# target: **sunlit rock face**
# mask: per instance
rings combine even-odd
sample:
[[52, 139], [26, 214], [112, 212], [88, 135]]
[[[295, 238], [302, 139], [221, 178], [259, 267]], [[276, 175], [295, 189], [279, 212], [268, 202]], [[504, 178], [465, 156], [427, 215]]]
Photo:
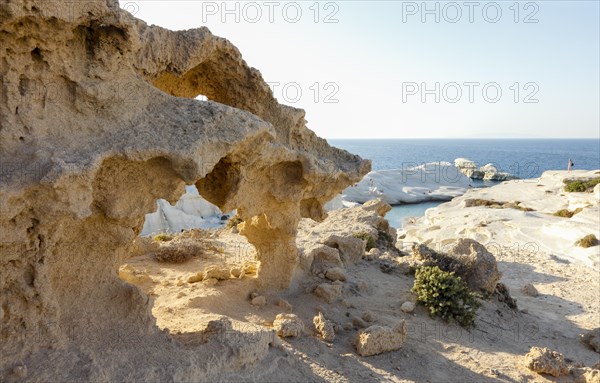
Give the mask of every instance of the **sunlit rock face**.
[[[285, 288], [290, 281], [297, 259], [294, 243], [299, 218], [323, 219], [323, 204], [368, 172], [371, 164], [354, 155], [332, 147], [305, 127], [304, 111], [279, 104], [257, 70], [247, 66], [238, 50], [228, 40], [214, 36], [206, 28], [175, 32], [146, 24], [119, 9], [117, 0], [73, 2], [10, 0], [0, 3], [0, 161], [1, 167], [0, 214], [1, 358], [2, 376], [8, 377], [15, 364], [36, 350], [60, 348], [75, 344], [84, 349], [118, 337], [121, 347], [128, 337], [141, 337], [164, 351], [165, 336], [158, 331], [149, 312], [148, 297], [118, 279], [117, 268], [143, 225], [144, 215], [154, 211], [158, 197], [174, 203], [183, 194], [185, 185], [195, 184], [202, 196], [225, 212], [235, 209], [244, 221], [239, 230], [256, 246], [261, 264], [258, 277], [264, 287]], [[159, 379], [159, 375], [115, 375], [97, 376], [81, 367], [93, 379]], [[202, 93], [209, 101], [193, 100]], [[51, 371], [61, 371], [56, 364]]]

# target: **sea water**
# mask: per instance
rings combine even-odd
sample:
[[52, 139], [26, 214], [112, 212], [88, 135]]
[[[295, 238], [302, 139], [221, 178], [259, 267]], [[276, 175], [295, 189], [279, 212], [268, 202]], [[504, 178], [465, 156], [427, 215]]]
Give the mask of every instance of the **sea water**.
[[[393, 169], [410, 167], [424, 163], [441, 161], [453, 163], [454, 159], [462, 157], [476, 162], [479, 167], [492, 162], [499, 171], [511, 173], [520, 178], [537, 178], [546, 170], [566, 170], [568, 160], [571, 159], [575, 164], [574, 169], [596, 170], [600, 168], [600, 140], [594, 139], [328, 139], [330, 144], [371, 160], [373, 170]], [[418, 217], [423, 215], [427, 209], [436, 206], [443, 202], [431, 201], [423, 203], [394, 206], [386, 217], [392, 226], [399, 228], [407, 217]], [[493, 186], [493, 182], [475, 181], [473, 185], [477, 187]]]

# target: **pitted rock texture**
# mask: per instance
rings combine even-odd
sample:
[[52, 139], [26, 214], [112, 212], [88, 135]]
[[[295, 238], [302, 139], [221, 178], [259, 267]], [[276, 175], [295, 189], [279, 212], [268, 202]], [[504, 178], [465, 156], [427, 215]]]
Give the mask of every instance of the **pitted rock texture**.
[[[158, 197], [174, 202], [183, 194], [185, 184], [195, 184], [204, 197], [225, 211], [236, 208], [244, 222], [239, 229], [257, 249], [258, 278], [263, 288], [285, 288], [290, 282], [297, 260], [295, 239], [299, 218], [324, 219], [323, 204], [369, 171], [370, 162], [330, 146], [305, 127], [304, 111], [279, 104], [257, 70], [247, 66], [237, 49], [225, 39], [214, 36], [205, 28], [176, 32], [146, 24], [120, 9], [117, 0], [91, 0], [79, 2], [51, 2], [40, 0], [7, 0], [0, 4], [0, 227], [0, 281], [2, 314], [0, 376], [6, 376], [19, 363], [38, 361], [38, 380], [73, 380], [74, 375], [83, 380], [163, 380], [170, 372], [111, 370], [93, 357], [76, 368], [62, 368], [56, 360], [53, 365], [42, 354], [56, 349], [92, 350], [107, 342], [126, 348], [142, 339], [156, 351], [129, 355], [120, 362], [135, 365], [138, 357], [148, 363], [158, 357], [164, 366], [165, 350], [173, 346], [166, 334], [159, 332], [149, 311], [149, 298], [118, 278], [118, 265], [127, 257], [143, 223], [144, 215], [154, 210]], [[191, 368], [177, 380], [195, 380], [209, 376]], [[167, 352], [168, 364], [177, 365], [179, 354]], [[200, 352], [187, 361], [193, 365], [204, 363]], [[191, 99], [201, 94], [209, 97], [207, 103]]]

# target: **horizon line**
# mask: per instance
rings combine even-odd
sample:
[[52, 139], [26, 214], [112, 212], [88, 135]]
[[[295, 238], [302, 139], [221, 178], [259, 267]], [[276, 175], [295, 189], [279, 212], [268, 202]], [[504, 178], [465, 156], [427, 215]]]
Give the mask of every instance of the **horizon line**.
[[392, 139], [419, 140], [469, 140], [474, 139], [505, 140], [512, 140], [516, 139], [529, 140], [598, 140], [600, 141], [600, 137], [433, 137], [435, 138], [427, 137], [322, 137], [327, 140], [332, 139], [357, 140], [388, 140]]

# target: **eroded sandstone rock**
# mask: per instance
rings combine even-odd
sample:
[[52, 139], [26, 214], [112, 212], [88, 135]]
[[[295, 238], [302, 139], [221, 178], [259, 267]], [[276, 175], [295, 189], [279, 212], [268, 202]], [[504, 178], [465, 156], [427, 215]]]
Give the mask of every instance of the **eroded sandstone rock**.
[[363, 330], [359, 331], [356, 342], [356, 349], [358, 354], [362, 356], [370, 356], [379, 354], [390, 351], [396, 350], [400, 348], [404, 342], [406, 336], [405, 321], [400, 321], [392, 327], [376, 325], [371, 326]]
[[331, 321], [327, 320], [320, 311], [319, 314], [313, 318], [313, 322], [316, 331], [320, 338], [328, 342], [332, 342], [335, 338], [335, 332], [334, 325]]
[[564, 356], [560, 353], [546, 348], [532, 347], [527, 355], [525, 355], [524, 360], [525, 366], [535, 372], [547, 374], [557, 377], [566, 375], [569, 373], [569, 369], [564, 359]]
[[283, 337], [297, 337], [301, 335], [304, 329], [304, 324], [300, 318], [297, 315], [293, 314], [282, 313], [277, 315], [274, 322], [273, 321], [273, 326], [277, 332], [278, 336]]
[[446, 271], [454, 272], [464, 280], [472, 290], [477, 291], [479, 290], [490, 294], [494, 293], [496, 286], [502, 275], [498, 269], [495, 257], [481, 244], [476, 241], [469, 239], [461, 238], [441, 254], [423, 245], [415, 245], [412, 250], [417, 263], [425, 265], [437, 266]]
[[[158, 197], [174, 203], [183, 193], [185, 184], [195, 184], [202, 196], [226, 212], [236, 208], [241, 219], [240, 230], [257, 249], [259, 283], [265, 288], [285, 288], [290, 282], [297, 260], [295, 241], [298, 221], [303, 217], [321, 220], [324, 216], [322, 205], [349, 185], [360, 180], [370, 167], [368, 161], [330, 146], [305, 127], [304, 111], [279, 104], [258, 71], [248, 66], [231, 42], [213, 35], [205, 28], [174, 32], [142, 22], [120, 8], [117, 0], [88, 0], [84, 2], [53, 2], [42, 0], [7, 0], [0, 4], [1, 61], [0, 66], [0, 172], [0, 255], [1, 304], [4, 314], [0, 346], [1, 366], [10, 366], [29, 357], [36, 359], [37, 380], [65, 380], [65, 375], [53, 376], [59, 365], [40, 367], [39, 362], [53, 358], [34, 358], [39, 349], [60, 350], [76, 343], [78, 349], [140, 344], [139, 339], [166, 353], [172, 365], [185, 358], [168, 353], [168, 337], [158, 330], [151, 315], [148, 296], [118, 278], [118, 266], [127, 258], [146, 214], [154, 210]], [[103, 362], [93, 360], [71, 374], [82, 374], [70, 380], [102, 379], [111, 380], [163, 380], [167, 375], [121, 375]], [[198, 375], [185, 375], [180, 380], [199, 380]], [[137, 365], [134, 352], [131, 360], [119, 362]], [[209, 101], [193, 100], [202, 93]], [[104, 373], [94, 375], [101, 364]]]
[[331, 303], [338, 299], [342, 295], [343, 287], [342, 282], [336, 282], [332, 283], [323, 283], [317, 286], [314, 291], [315, 295], [324, 299], [327, 303]]

